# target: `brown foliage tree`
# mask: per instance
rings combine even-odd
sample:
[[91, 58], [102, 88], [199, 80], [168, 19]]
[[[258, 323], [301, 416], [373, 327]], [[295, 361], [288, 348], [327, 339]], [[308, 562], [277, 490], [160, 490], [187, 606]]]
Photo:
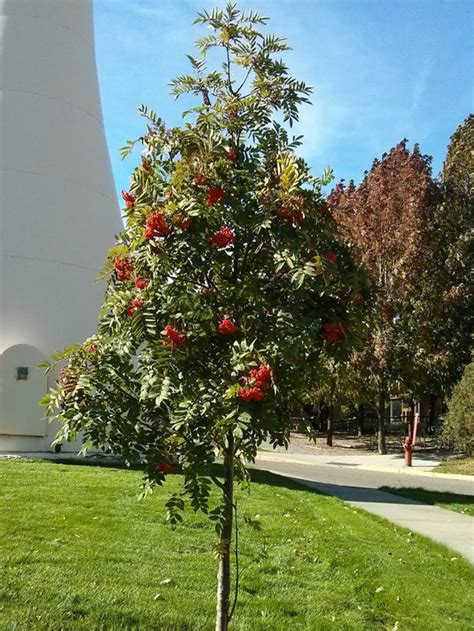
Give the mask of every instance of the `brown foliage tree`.
[[329, 196], [328, 201], [341, 234], [367, 269], [377, 291], [372, 323], [367, 345], [369, 352], [363, 352], [355, 359], [354, 366], [364, 363], [365, 385], [366, 396], [377, 409], [379, 418], [378, 437], [378, 453], [386, 453], [384, 416], [389, 395], [399, 379], [404, 358], [400, 353], [403, 324], [421, 272], [427, 268], [431, 253], [425, 228], [431, 203], [433, 188], [429, 158], [421, 154], [417, 146], [410, 152], [404, 139], [380, 159], [376, 160], [360, 185], [339, 183]]

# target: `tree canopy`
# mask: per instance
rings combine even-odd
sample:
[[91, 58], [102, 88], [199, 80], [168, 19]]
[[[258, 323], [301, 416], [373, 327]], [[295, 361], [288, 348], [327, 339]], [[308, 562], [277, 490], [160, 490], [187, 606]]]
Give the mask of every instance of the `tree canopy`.
[[406, 145], [406, 141], [402, 141], [376, 161], [360, 185], [339, 183], [328, 198], [341, 234], [347, 244], [353, 247], [359, 259], [365, 266], [376, 289], [377, 296], [371, 318], [371, 324], [365, 348], [352, 356], [349, 380], [359, 384], [361, 402], [369, 402], [379, 410], [379, 453], [386, 452], [384, 426], [385, 408], [390, 394], [395, 393], [400, 387], [406, 365], [412, 360], [410, 344], [407, 337], [407, 318], [420, 274], [426, 269], [431, 253], [426, 230], [433, 193], [430, 159], [421, 154], [417, 145], [411, 152]]

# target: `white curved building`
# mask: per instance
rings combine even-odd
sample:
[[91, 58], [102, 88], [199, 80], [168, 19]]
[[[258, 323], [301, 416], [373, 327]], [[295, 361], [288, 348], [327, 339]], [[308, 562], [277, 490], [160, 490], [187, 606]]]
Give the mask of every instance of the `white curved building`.
[[108, 250], [122, 226], [115, 193], [103, 126], [94, 50], [92, 4], [90, 0], [0, 0], [0, 451], [47, 451], [57, 428], [48, 427], [37, 401], [47, 389], [46, 377], [36, 368], [42, 358], [63, 347], [93, 334], [104, 288], [94, 282]]

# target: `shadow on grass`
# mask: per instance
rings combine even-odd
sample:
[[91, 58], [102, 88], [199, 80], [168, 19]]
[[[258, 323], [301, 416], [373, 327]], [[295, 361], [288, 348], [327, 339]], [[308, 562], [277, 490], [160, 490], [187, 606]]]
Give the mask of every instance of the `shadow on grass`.
[[[386, 492], [376, 487], [358, 486], [341, 483], [332, 483], [313, 480], [304, 477], [300, 477], [291, 472], [285, 473], [279, 471], [271, 470], [271, 475], [278, 481], [272, 483], [281, 486], [287, 486], [287, 488], [299, 488], [304, 487], [322, 495], [333, 496], [350, 503], [355, 502], [377, 503], [407, 505], [419, 505], [423, 500], [418, 501], [410, 497], [403, 497]], [[291, 481], [298, 486], [295, 487], [289, 486]], [[252, 480], [253, 478], [253, 472], [258, 469], [252, 469]], [[307, 474], [303, 468], [303, 475]], [[259, 469], [262, 473], [265, 470]], [[267, 482], [269, 485], [273, 482]]]
[[385, 492], [395, 494], [403, 497], [412, 499], [425, 504], [436, 505], [442, 507], [444, 505], [449, 506], [453, 504], [464, 505], [467, 507], [474, 507], [474, 496], [464, 495], [444, 492], [428, 491], [422, 488], [394, 488], [385, 486], [380, 489]]
[[[71, 458], [67, 457], [57, 457], [53, 459], [48, 458], [40, 459], [41, 462], [60, 465], [81, 466], [125, 470], [143, 471], [143, 467], [139, 462], [128, 464], [119, 459], [110, 459], [102, 457], [86, 457], [82, 458], [76, 457]], [[273, 486], [284, 487], [293, 490], [310, 492], [316, 489], [310, 489], [303, 484], [281, 475], [254, 468], [249, 468], [249, 473], [252, 482]], [[211, 473], [216, 476], [222, 478], [223, 469], [222, 465], [217, 463], [212, 466]], [[167, 476], [180, 475], [180, 471], [167, 473]], [[201, 474], [206, 475], [205, 470]]]
[[102, 456], [75, 457], [61, 457], [49, 458], [45, 458], [41, 459], [42, 462], [46, 462], [52, 464], [58, 464], [63, 465], [95, 467], [102, 468], [108, 468], [124, 470], [129, 470], [142, 471], [143, 467], [139, 462], [126, 464], [122, 459], [114, 458], [110, 458]]
[[[412, 505], [419, 505], [422, 501], [418, 501], [413, 498], [396, 495], [381, 490], [368, 487], [364, 487], [318, 482], [292, 476], [291, 479], [301, 491], [301, 486], [305, 486], [307, 490], [313, 491], [319, 494], [323, 495], [336, 497], [349, 503], [354, 502], [379, 503], [389, 504]], [[278, 486], [287, 486], [287, 488], [294, 488], [287, 484], [288, 478], [282, 478], [277, 474], [271, 473], [277, 478], [284, 481], [284, 484], [278, 484]]]
[[[127, 464], [122, 459], [102, 456], [88, 456], [84, 457], [70, 456], [58, 456], [53, 458], [19, 458], [18, 461], [29, 462], [41, 462], [54, 465], [73, 466], [122, 470], [143, 471], [143, 466], [138, 462]], [[288, 477], [256, 468], [250, 467], [249, 472], [251, 481], [256, 483], [283, 488], [296, 491], [315, 492], [321, 495], [327, 495], [323, 492], [306, 486], [303, 481], [292, 479]], [[221, 464], [215, 463], [211, 469], [211, 474], [222, 478], [223, 468]], [[178, 470], [174, 472], [167, 473], [168, 476], [180, 475], [182, 473]], [[202, 471], [202, 475], [206, 475], [207, 471]]]

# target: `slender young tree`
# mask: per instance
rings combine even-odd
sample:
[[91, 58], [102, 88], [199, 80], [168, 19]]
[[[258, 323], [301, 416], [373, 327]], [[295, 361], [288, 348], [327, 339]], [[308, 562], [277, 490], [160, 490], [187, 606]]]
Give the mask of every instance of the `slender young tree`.
[[372, 399], [371, 403], [378, 409], [378, 453], [386, 453], [385, 428], [385, 412], [391, 390], [399, 381], [403, 371], [400, 364], [408, 359], [401, 350], [404, 346], [406, 323], [406, 314], [413, 296], [419, 276], [427, 267], [431, 249], [428, 242], [426, 228], [431, 200], [432, 190], [430, 159], [422, 155], [416, 145], [412, 152], [406, 146], [406, 141], [402, 141], [379, 160], [375, 160], [370, 171], [359, 186], [338, 184], [329, 197], [329, 202], [344, 240], [355, 248], [360, 260], [364, 263], [377, 290], [377, 300], [374, 310], [371, 330], [367, 344], [367, 352], [359, 354], [355, 363], [365, 376], [366, 391]]
[[[212, 31], [197, 42], [198, 57], [189, 57], [193, 72], [173, 81], [173, 95], [191, 94], [199, 102], [185, 113], [188, 121], [182, 128], [167, 128], [157, 114], [142, 106], [140, 110], [146, 121], [146, 132], [138, 140], [129, 142], [122, 152], [127, 156], [137, 144], [141, 149], [141, 163], [134, 170], [129, 191], [124, 192], [126, 226], [103, 271], [109, 280], [96, 336], [55, 356], [53, 366], [63, 365], [58, 384], [45, 401], [50, 416], [63, 421], [59, 440], [74, 439], [80, 431], [87, 443], [142, 463], [146, 474], [146, 491], [162, 484], [168, 471], [177, 466], [183, 475], [183, 489], [166, 503], [171, 524], [181, 520], [185, 502], [209, 515], [217, 527], [219, 559], [216, 630], [226, 631], [236, 603], [231, 604], [231, 549], [235, 506], [234, 481], [247, 485], [246, 462], [254, 461], [259, 443], [286, 444], [290, 425], [290, 413], [315, 383], [322, 363], [343, 360], [357, 335], [360, 307], [350, 298], [367, 281], [339, 237], [320, 190], [330, 177], [314, 178], [305, 162], [294, 153], [301, 139], [289, 137], [284, 124], [291, 126], [298, 117], [298, 106], [308, 100], [310, 88], [290, 77], [279, 55], [289, 48], [283, 39], [258, 32], [267, 20], [255, 12], [243, 13], [230, 4], [225, 9], [201, 13], [196, 21]], [[208, 69], [208, 59], [214, 61], [222, 54], [222, 67]], [[217, 475], [213, 465], [218, 461], [224, 464]], [[221, 499], [210, 492], [216, 485]]]

